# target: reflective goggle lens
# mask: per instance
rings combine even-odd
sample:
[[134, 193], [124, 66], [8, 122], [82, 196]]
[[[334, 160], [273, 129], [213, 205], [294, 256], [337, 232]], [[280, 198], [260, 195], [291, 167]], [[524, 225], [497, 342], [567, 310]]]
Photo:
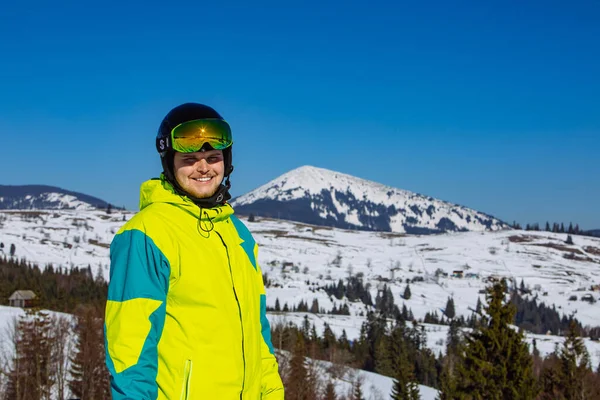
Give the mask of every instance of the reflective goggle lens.
[[218, 150], [222, 150], [232, 145], [232, 136], [230, 127], [228, 123], [222, 120], [216, 119], [200, 119], [186, 122], [175, 127], [171, 132], [172, 140], [172, 146], [173, 150], [183, 153], [198, 152], [206, 142], [214, 149]]

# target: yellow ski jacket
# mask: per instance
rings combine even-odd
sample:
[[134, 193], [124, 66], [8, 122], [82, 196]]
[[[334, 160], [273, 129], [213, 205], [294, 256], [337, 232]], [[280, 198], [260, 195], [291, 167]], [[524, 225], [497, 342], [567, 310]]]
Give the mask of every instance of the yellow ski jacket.
[[176, 194], [170, 184], [162, 177], [144, 182], [141, 188], [140, 211], [117, 232], [110, 246], [111, 266], [105, 320], [106, 363], [111, 375], [113, 400], [167, 399], [172, 400], [234, 400], [254, 399], [284, 400], [284, 391], [270, 338], [270, 328], [266, 315], [266, 300], [261, 270], [257, 262], [257, 245], [249, 231], [233, 213], [232, 207], [228, 204], [208, 209], [201, 209], [187, 198]]

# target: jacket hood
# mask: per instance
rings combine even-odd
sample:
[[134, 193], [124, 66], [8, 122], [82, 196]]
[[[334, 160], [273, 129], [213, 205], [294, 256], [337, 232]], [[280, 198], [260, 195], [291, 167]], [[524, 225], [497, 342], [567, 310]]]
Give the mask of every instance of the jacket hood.
[[209, 219], [215, 222], [226, 219], [233, 214], [233, 208], [228, 204], [221, 205], [211, 208], [201, 208], [194, 203], [186, 196], [182, 196], [175, 191], [172, 185], [168, 182], [163, 174], [158, 178], [154, 178], [142, 183], [140, 190], [140, 200], [139, 205], [140, 211], [152, 204], [157, 203], [166, 203], [183, 209], [197, 218], [205, 219]]

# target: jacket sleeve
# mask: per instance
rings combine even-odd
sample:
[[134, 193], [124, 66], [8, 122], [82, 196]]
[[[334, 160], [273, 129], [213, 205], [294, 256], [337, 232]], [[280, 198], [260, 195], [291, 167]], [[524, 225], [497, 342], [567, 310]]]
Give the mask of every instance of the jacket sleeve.
[[112, 241], [110, 251], [111, 266], [105, 317], [105, 336], [106, 362], [110, 375], [112, 398], [116, 400], [143, 400], [157, 399], [158, 389], [156, 382], [158, 358], [157, 345], [162, 334], [166, 311], [166, 296], [168, 289], [170, 267], [167, 259], [150, 237], [140, 230], [121, 230]]
[[[278, 364], [274, 354], [274, 350], [271, 339], [271, 334], [270, 325], [266, 315], [266, 294], [261, 270], [258, 266], [258, 273], [260, 300], [260, 313], [261, 331], [263, 340], [261, 345], [262, 367], [261, 392], [261, 399], [266, 400], [284, 400], [284, 387], [278, 369]], [[255, 259], [258, 260], [257, 254], [259, 245], [255, 245]]]

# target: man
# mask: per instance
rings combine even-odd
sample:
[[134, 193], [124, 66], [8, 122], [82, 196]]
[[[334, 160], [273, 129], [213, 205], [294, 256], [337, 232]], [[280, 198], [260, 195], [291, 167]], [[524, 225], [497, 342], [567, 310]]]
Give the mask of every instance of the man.
[[163, 168], [161, 176], [143, 183], [141, 188], [140, 211], [116, 233], [110, 248], [111, 264], [105, 328], [107, 366], [110, 372], [113, 399], [226, 400], [255, 399], [284, 400], [284, 391], [271, 342], [261, 270], [257, 263], [257, 246], [248, 229], [234, 216], [232, 207], [228, 204], [232, 161], [232, 137], [230, 127], [214, 109], [201, 104], [187, 103], [172, 109], [161, 122], [156, 141]]

